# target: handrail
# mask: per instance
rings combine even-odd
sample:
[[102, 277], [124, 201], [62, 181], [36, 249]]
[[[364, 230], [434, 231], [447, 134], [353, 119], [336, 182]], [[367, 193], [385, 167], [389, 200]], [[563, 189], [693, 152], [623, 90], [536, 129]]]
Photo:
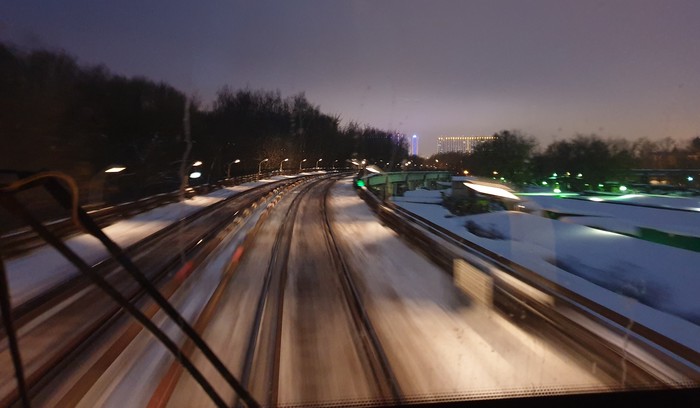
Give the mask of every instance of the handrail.
[[[180, 189], [171, 192], [161, 193], [135, 200], [93, 209], [87, 211], [93, 220], [102, 228], [120, 219], [136, 215], [180, 200]], [[45, 243], [31, 227], [25, 227], [0, 236], [0, 251], [8, 258], [16, 257]], [[259, 180], [265, 177], [269, 177], [271, 173], [240, 176], [187, 188], [184, 195], [188, 198], [209, 193], [224, 187], [229, 187]], [[70, 218], [61, 218], [44, 223], [47, 229], [54, 234], [61, 237], [66, 237], [78, 232]]]

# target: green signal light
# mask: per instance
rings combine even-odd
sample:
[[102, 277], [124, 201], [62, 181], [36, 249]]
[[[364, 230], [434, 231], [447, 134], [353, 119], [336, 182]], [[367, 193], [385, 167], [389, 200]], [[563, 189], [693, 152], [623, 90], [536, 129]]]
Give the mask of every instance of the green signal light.
[[359, 178], [356, 182], [356, 186], [359, 187], [364, 187], [365, 185], [365, 184], [364, 180], [360, 179]]

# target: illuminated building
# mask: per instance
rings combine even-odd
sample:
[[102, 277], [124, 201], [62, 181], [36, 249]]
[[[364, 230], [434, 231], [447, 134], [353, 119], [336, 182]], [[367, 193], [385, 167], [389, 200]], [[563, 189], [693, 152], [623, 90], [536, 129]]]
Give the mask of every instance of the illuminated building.
[[457, 152], [466, 153], [471, 153], [477, 145], [486, 141], [493, 140], [497, 137], [495, 136], [439, 136], [437, 142], [437, 153]]

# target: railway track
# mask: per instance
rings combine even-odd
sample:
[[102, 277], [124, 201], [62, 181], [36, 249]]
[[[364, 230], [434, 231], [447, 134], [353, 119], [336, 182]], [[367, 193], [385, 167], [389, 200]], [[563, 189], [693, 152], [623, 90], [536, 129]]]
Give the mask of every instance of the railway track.
[[384, 398], [382, 402], [397, 404], [403, 403], [403, 392], [395, 375], [376, 331], [368, 315], [361, 295], [355, 282], [354, 274], [344, 256], [334, 235], [331, 218], [327, 206], [331, 185], [327, 185], [321, 205], [326, 241], [331, 249], [337, 272], [341, 280], [345, 299], [349, 303], [358, 336], [368, 357], [375, 380], [379, 387]]
[[[94, 208], [85, 208], [99, 226], [103, 228], [113, 223], [162, 206], [181, 201], [181, 191], [173, 191], [168, 193], [162, 193], [127, 202]], [[9, 231], [3, 231], [0, 237], [0, 250], [7, 259], [21, 256], [41, 246], [44, 242], [38, 234], [27, 226]], [[188, 188], [183, 192], [186, 198], [209, 193], [225, 186], [233, 186], [261, 179], [259, 175], [248, 175], [220, 181], [214, 184], [207, 184]], [[54, 234], [65, 239], [80, 233], [70, 218], [64, 218], [45, 222], [45, 226]]]
[[[230, 338], [224, 347], [236, 347], [237, 351], [219, 350], [220, 355], [230, 355], [225, 361], [256, 401], [253, 405], [270, 406], [301, 404], [323, 404], [334, 395], [342, 395], [342, 389], [360, 388], [359, 392], [347, 395], [342, 405], [386, 405], [401, 401], [402, 393], [353, 282], [352, 272], [342, 259], [342, 255], [332, 231], [332, 222], [326, 210], [327, 193], [335, 181], [332, 177], [307, 182], [274, 202], [251, 231], [243, 246], [244, 254], [228, 272], [236, 276], [226, 282], [233, 294], [221, 294], [218, 315], [236, 316], [235, 320], [218, 319], [237, 329], [230, 334], [219, 332], [217, 318], [207, 321], [212, 327], [203, 330], [210, 343], [217, 345], [216, 336]], [[192, 378], [177, 378], [164, 376], [150, 400], [149, 407], [174, 407], [199, 405], [204, 403], [191, 395]], [[230, 392], [230, 406], [251, 406]], [[240, 303], [227, 304], [227, 296]], [[178, 370], [173, 363], [168, 371]]]
[[[299, 192], [286, 210], [285, 218], [276, 238], [276, 251], [267, 270], [271, 281], [260, 308], [262, 320], [253, 331], [256, 344], [251, 385], [251, 393], [261, 396], [263, 405], [270, 406], [281, 404], [319, 404], [333, 394], [338, 398], [343, 394], [342, 388], [357, 388], [359, 392], [345, 397], [368, 404], [391, 404], [401, 401], [402, 392], [354, 283], [354, 279], [332, 232], [332, 224], [326, 206], [329, 191], [335, 180], [320, 181]], [[279, 381], [281, 373], [285, 381]]]
[[[108, 325], [123, 321], [124, 310], [90, 282], [84, 275], [76, 275], [45, 292], [22, 302], [12, 310], [23, 358], [26, 384], [30, 395], [35, 395], [43, 384], [49, 383], [69, 361], [96, 341], [100, 334], [109, 331]], [[222, 232], [235, 220], [243, 218], [250, 212], [250, 208], [259, 205], [293, 182], [289, 180], [261, 186], [221, 201], [195, 214], [182, 219], [126, 249], [136, 264], [145, 274], [145, 278], [154, 284], [158, 284], [166, 295], [172, 294], [196, 264], [202, 262], [221, 241]], [[92, 266], [93, 271], [101, 276], [130, 302], [144, 304], [144, 289], [126, 276], [125, 271], [112, 257]], [[12, 370], [3, 370], [0, 380], [0, 406], [10, 406], [20, 398]], [[3, 367], [11, 367], [8, 347], [4, 345], [0, 351], [0, 361]], [[173, 274], [179, 268], [179, 275]]]
[[[409, 376], [399, 368], [401, 353], [387, 345], [392, 342], [384, 327], [374, 328], [372, 318], [380, 315], [367, 290], [363, 269], [352, 270], [358, 259], [346, 256], [352, 237], [335, 233], [333, 217], [328, 209], [329, 193], [338, 176], [320, 176], [301, 179], [225, 203], [191, 221], [198, 231], [178, 239], [188, 242], [185, 261], [180, 247], [171, 258], [159, 255], [178, 246], [171, 241], [162, 243], [145, 252], [134, 251], [134, 261], [150, 271], [148, 277], [177, 310], [195, 310], [182, 315], [218, 360], [212, 360], [193, 337], [171, 336], [181, 358], [174, 357], [123, 310], [90, 285], [64, 285], [72, 290], [24, 309], [17, 320], [23, 348], [39, 350], [26, 375], [31, 398], [42, 406], [98, 405], [114, 397], [112, 404], [149, 407], [228, 406], [374, 406], [418, 402], [422, 397], [410, 394]], [[558, 300], [536, 281], [520, 281], [507, 272], [516, 267], [452, 239], [435, 225], [365, 196], [383, 221], [419, 247], [432, 249], [425, 254], [451, 274], [455, 257], [465, 257], [494, 278], [493, 307], [519, 321], [520, 328], [568, 350], [586, 362], [593, 361], [608, 377], [619, 378], [621, 390], [640, 386], [665, 388], [678, 378], [627, 352], [638, 345], [631, 338], [625, 348], [590, 329], [575, 303]], [[164, 332], [172, 333], [176, 325], [136, 286], [129, 286], [114, 265], [102, 273]], [[143, 398], [130, 400], [130, 374], [156, 379]], [[0, 406], [22, 406], [17, 389], [5, 393]], [[49, 356], [41, 356], [41, 341], [55, 345]], [[670, 368], [692, 378], [693, 371], [682, 369], [682, 364]], [[3, 367], [11, 366], [6, 348], [1, 353]], [[400, 372], [393, 373], [390, 355]], [[14, 386], [8, 373], [7, 390]], [[656, 360], [663, 357], [646, 349]], [[605, 326], [614, 335], [624, 334]]]

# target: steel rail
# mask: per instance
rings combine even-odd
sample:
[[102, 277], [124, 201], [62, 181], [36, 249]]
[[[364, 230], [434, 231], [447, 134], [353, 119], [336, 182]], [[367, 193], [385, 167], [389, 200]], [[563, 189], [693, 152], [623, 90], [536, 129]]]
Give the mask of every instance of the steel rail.
[[[104, 312], [100, 318], [96, 319], [88, 326], [73, 335], [73, 339], [54, 351], [53, 356], [49, 358], [28, 376], [27, 381], [30, 387], [34, 387], [40, 382], [45, 382], [50, 375], [69, 360], [66, 356], [84, 348], [87, 340], [93, 338], [95, 333], [104, 330], [104, 325], [111, 321], [123, 311], [118, 305]], [[274, 191], [284, 185], [289, 183], [291, 179], [254, 188], [239, 195], [229, 197], [211, 206], [210, 211], [200, 211], [174, 224], [188, 223], [209, 215], [224, 205], [234, 200], [241, 201], [245, 205], [249, 205], [264, 194]], [[199, 247], [198, 243], [209, 240], [239, 212], [237, 210], [232, 216], [221, 219], [217, 227], [206, 230], [204, 234], [196, 237], [184, 250], [188, 253]], [[33, 308], [28, 307], [20, 308], [20, 322], [26, 322], [38, 313], [38, 309], [48, 309], [47, 305], [37, 301], [32, 303]], [[63, 296], [57, 296], [55, 292], [51, 294], [52, 301], [46, 303], [54, 304], [74, 292], [91, 283], [85, 277], [83, 285], [61, 285], [61, 289], [65, 292]], [[162, 269], [149, 279], [158, 280], [180, 260], [180, 256], [175, 256], [166, 262]], [[172, 226], [160, 234], [156, 233], [139, 243], [143, 244], [146, 240], [151, 244], [163, 237], [174, 228], [178, 228], [178, 224]], [[145, 293], [145, 289], [141, 287], [124, 296], [130, 302], [134, 301]], [[138, 244], [134, 248], [144, 248]], [[5, 399], [14, 397], [10, 394]], [[50, 234], [47, 230], [42, 234]]]
[[[129, 327], [126, 328], [115, 342], [61, 399], [59, 406], [75, 406], [88, 389], [97, 379], [102, 371], [109, 366], [142, 330], [142, 327], [133, 322]], [[160, 290], [167, 298], [171, 297], [186, 279], [220, 244], [227, 233], [226, 228], [234, 222], [241, 219], [237, 212], [231, 216], [222, 219], [208, 235], [213, 235], [204, 242], [204, 247], [200, 250], [180, 268], [171, 280], [167, 282]], [[186, 339], [181, 348], [184, 355], [191, 357], [194, 344], [190, 339]], [[150, 317], [160, 310], [154, 303], [147, 306], [147, 313]], [[261, 197], [252, 205], [258, 205], [268, 199], [275, 192], [268, 192], [266, 196]], [[195, 324], [194, 328], [201, 334], [201, 325]], [[180, 369], [184, 368], [177, 361], [172, 364]]]
[[[159, 244], [161, 240], [173, 233], [205, 217], [209, 216], [222, 207], [237, 201], [242, 201], [239, 209], [249, 205], [263, 195], [268, 193], [289, 183], [291, 180], [283, 180], [278, 182], [254, 187], [241, 193], [227, 197], [194, 213], [188, 215], [172, 223], [134, 243], [123, 249], [130, 256], [138, 256], [138, 253], [144, 252]], [[90, 280], [82, 274], [78, 274], [54, 285], [49, 289], [13, 307], [13, 317], [19, 328], [28, 320], [52, 307], [76, 291], [90, 285]], [[97, 262], [92, 268], [103, 270], [109, 270], [117, 266], [117, 262], [114, 258], [108, 257]], [[5, 333], [0, 330], [0, 339]]]
[[[222, 298], [223, 293], [228, 286], [236, 272], [242, 256], [251, 245], [254, 238], [270, 211], [286, 192], [296, 187], [299, 181], [286, 185], [284, 189], [275, 190], [276, 196], [268, 205], [258, 219], [254, 226], [247, 232], [243, 241], [236, 249], [230, 261], [223, 272], [223, 276], [203, 310], [198, 317], [194, 325], [198, 332], [203, 333], [213, 316], [214, 312]], [[148, 408], [158, 408], [165, 407], [172, 396], [182, 372], [182, 366], [173, 362], [153, 393], [148, 404]], [[183, 347], [183, 352], [189, 356], [194, 350], [193, 343], [187, 340]], [[246, 386], [245, 382], [241, 382]]]
[[[95, 273], [90, 268], [74, 251], [69, 248], [58, 238], [53, 235], [23, 207], [13, 197], [3, 196], [4, 204], [14, 212], [20, 216], [46, 240], [91, 278], [94, 282], [98, 286], [124, 308], [166, 346], [169, 351], [178, 358], [208, 394], [221, 407], [223, 402], [200, 372], [187, 357], [181, 354], [177, 345], [140, 310], [115, 289], [99, 275]], [[39, 380], [34, 374], [27, 383]], [[9, 405], [10, 400], [3, 403]], [[5, 398], [12, 398], [11, 395]]]
[[382, 394], [386, 396], [382, 403], [394, 405], [402, 403], [404, 395], [377, 333], [364, 305], [362, 298], [354, 282], [353, 273], [343, 254], [333, 232], [332, 224], [327, 205], [331, 189], [335, 181], [329, 183], [324, 190], [321, 202], [321, 212], [323, 216], [324, 235], [332, 253], [336, 270], [342, 283], [343, 296], [348, 304], [356, 330], [356, 334], [359, 338], [373, 374]]
[[[298, 210], [301, 197], [322, 179], [315, 179], [301, 187], [301, 191], [292, 200], [284, 215], [284, 219], [289, 221], [283, 223], [275, 237], [274, 250], [266, 272], [265, 278], [258, 301], [244, 360], [242, 368], [241, 383], [244, 387], [249, 388], [254, 378], [258, 383], [263, 383], [267, 394], [263, 396], [263, 406], [276, 406], [278, 393], [279, 359], [281, 338], [280, 334], [285, 284], [287, 275], [287, 263], [294, 225], [293, 219]], [[253, 377], [253, 365], [257, 358], [262, 360], [262, 376], [258, 373]], [[234, 406], [238, 406], [239, 402], [237, 397]]]

